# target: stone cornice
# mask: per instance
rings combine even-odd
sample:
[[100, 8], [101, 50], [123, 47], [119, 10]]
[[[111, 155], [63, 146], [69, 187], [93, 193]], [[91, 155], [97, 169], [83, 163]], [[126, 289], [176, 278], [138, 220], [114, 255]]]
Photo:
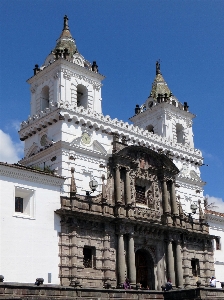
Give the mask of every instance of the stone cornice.
[[192, 177], [187, 177], [183, 176], [180, 174], [178, 174], [176, 179], [176, 183], [177, 182], [182, 186], [186, 185], [188, 188], [190, 183], [195, 190], [195, 185], [202, 188], [205, 184], [206, 186], [206, 182], [205, 182], [201, 180], [196, 179]]
[[30, 165], [34, 163], [34, 162], [39, 164], [47, 161], [51, 159], [52, 157], [52, 153], [57, 156], [57, 154], [56, 153], [60, 151], [61, 152], [67, 153], [69, 155], [70, 152], [73, 151], [79, 156], [79, 152], [83, 154], [79, 157], [81, 158], [84, 154], [91, 157], [95, 157], [97, 160], [102, 159], [107, 159], [109, 155], [106, 153], [101, 153], [92, 149], [90, 149], [76, 145], [72, 145], [68, 142], [58, 141], [50, 147], [41, 151], [36, 154], [29, 157], [24, 158], [18, 162], [22, 164], [23, 165]]
[[70, 72], [72, 72], [76, 71], [82, 73], [80, 74], [84, 74], [90, 78], [91, 77], [93, 81], [94, 79], [100, 81], [104, 79], [106, 77], [98, 73], [91, 71], [84, 67], [80, 66], [65, 59], [61, 58], [57, 59], [59, 60], [56, 60], [51, 64], [46, 67], [42, 70], [38, 72], [38, 73], [27, 80], [28, 83], [31, 84], [38, 81], [40, 79], [45, 75], [46, 75], [53, 70], [58, 67], [61, 68], [59, 67], [65, 66], [70, 69]]
[[0, 164], [0, 175], [6, 177], [17, 178], [23, 180], [24, 182], [28, 181], [33, 182], [35, 182], [47, 185], [62, 186], [64, 182], [65, 179], [62, 177], [49, 174], [39, 171], [26, 168], [27, 167], [12, 165]]
[[88, 76], [89, 75], [84, 73], [84, 75], [74, 71], [75, 70], [66, 69], [68, 68], [61, 67], [61, 72], [62, 72], [64, 77], [68, 80], [71, 80], [73, 76], [75, 78], [81, 79], [98, 88], [99, 88], [103, 85], [98, 81], [94, 80], [94, 78], [91, 78]]
[[130, 120], [135, 122], [140, 119], [145, 118], [143, 117], [147, 118], [147, 116], [150, 112], [150, 115], [155, 114], [157, 114], [161, 112], [161, 108], [163, 111], [164, 115], [169, 114], [171, 113], [175, 118], [178, 117], [182, 117], [182, 119], [186, 120], [186, 121], [190, 119], [191, 121], [196, 116], [188, 111], [181, 110], [170, 103], [171, 104], [164, 102], [161, 103], [157, 103], [156, 105], [149, 109], [147, 109], [144, 111], [130, 118]]
[[[20, 160], [19, 163], [21, 163], [23, 165], [33, 165], [33, 163], [38, 164], [36, 163], [40, 164], [51, 160], [53, 155], [56, 156], [61, 154], [61, 145], [61, 141], [58, 142], [54, 144], [50, 147], [41, 151], [40, 151], [34, 155], [30, 156], [31, 157], [26, 157]], [[60, 154], [58, 154], [59, 152]], [[55, 154], [52, 154], [53, 153]]]
[[20, 138], [24, 140], [33, 134], [37, 132], [42, 130], [42, 128], [45, 128], [54, 123], [58, 121], [59, 117], [59, 113], [60, 111], [56, 102], [55, 104], [51, 104], [49, 108], [45, 109], [45, 111], [37, 115], [33, 115], [32, 117], [29, 117], [27, 121], [23, 121], [21, 124], [21, 128], [19, 132]]
[[104, 116], [104, 115], [88, 109], [87, 110], [82, 107], [75, 107], [67, 106], [63, 102], [57, 110], [58, 104], [57, 104], [39, 115], [29, 119], [29, 120], [21, 124], [20, 137], [23, 140], [32, 135], [32, 131], [38, 130], [49, 125], [49, 123], [56, 122], [59, 120], [68, 120], [79, 123], [83, 126], [88, 126], [89, 128], [93, 128], [97, 130], [101, 130], [108, 134], [115, 133], [126, 138], [128, 141], [128, 145], [133, 145], [134, 142], [145, 146], [157, 151], [161, 151], [165, 153], [169, 152], [171, 156], [177, 157], [183, 160], [191, 161], [193, 163], [201, 165], [202, 161], [201, 151], [197, 149], [186, 147], [170, 141], [160, 136], [151, 133], [136, 126], [130, 124], [126, 122], [120, 121], [117, 119], [111, 119], [109, 115]]

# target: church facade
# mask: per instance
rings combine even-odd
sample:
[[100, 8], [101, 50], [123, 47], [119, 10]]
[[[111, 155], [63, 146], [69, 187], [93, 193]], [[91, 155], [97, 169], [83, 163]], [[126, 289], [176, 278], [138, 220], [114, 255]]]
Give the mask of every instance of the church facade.
[[35, 65], [33, 77], [28, 80], [31, 91], [31, 113], [28, 119], [21, 124], [20, 139], [25, 142], [24, 157], [19, 163], [25, 166], [43, 168], [47, 167], [66, 179], [61, 192], [61, 206], [55, 210], [55, 214], [61, 218], [61, 228], [58, 252], [60, 260], [58, 274], [61, 284], [88, 287], [121, 286], [127, 276], [133, 286], [139, 284], [146, 288], [160, 290], [165, 281], [171, 279], [175, 287], [193, 287], [199, 279], [204, 287], [214, 269], [212, 241], [203, 211], [203, 182], [200, 176], [200, 167], [203, 163], [201, 151], [194, 148], [192, 125], [194, 116], [190, 111], [187, 103], [182, 104], [171, 92], [161, 73], [159, 61], [156, 65], [156, 75], [152, 85], [150, 95], [142, 105], [135, 105], [134, 114], [130, 119], [132, 124], [105, 116], [102, 112], [101, 86], [104, 76], [99, 73], [96, 62], [90, 63], [80, 54], [68, 27], [68, 19], [65, 15], [63, 29], [55, 47], [48, 56], [41, 67]]

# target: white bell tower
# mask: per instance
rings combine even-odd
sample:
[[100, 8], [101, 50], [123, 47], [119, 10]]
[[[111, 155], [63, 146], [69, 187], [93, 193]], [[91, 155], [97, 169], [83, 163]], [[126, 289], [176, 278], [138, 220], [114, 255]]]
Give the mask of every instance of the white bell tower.
[[30, 85], [32, 94], [31, 101], [31, 117], [45, 111], [50, 105], [57, 103], [60, 107], [60, 104], [65, 103], [74, 107], [78, 106], [82, 106], [86, 109], [90, 109], [100, 113], [102, 112], [101, 103], [101, 81], [104, 77], [98, 73], [98, 67], [95, 61], [91, 64], [78, 52], [75, 41], [72, 36], [69, 29], [67, 16], [65, 16], [63, 29], [55, 47], [47, 57], [43, 65], [39, 69], [39, 65], [35, 65], [34, 72], [34, 76], [27, 81]]
[[[41, 67], [35, 64], [34, 75], [27, 81], [30, 85], [31, 95], [31, 113], [27, 121], [22, 122], [19, 133], [21, 141], [25, 141], [24, 156], [20, 163], [25, 165], [42, 169], [56, 170], [57, 174], [67, 177], [71, 176], [71, 169], [79, 164], [80, 179], [84, 172], [89, 175], [88, 179], [83, 177], [82, 181], [88, 182], [94, 176], [96, 167], [94, 165], [86, 171], [85, 164], [88, 164], [88, 160], [84, 161], [83, 157], [83, 153], [94, 151], [99, 148], [104, 152], [104, 148], [97, 144], [99, 139], [93, 125], [88, 123], [92, 120], [87, 120], [88, 116], [102, 115], [101, 82], [105, 77], [98, 72], [98, 67], [95, 60], [91, 65], [79, 52], [69, 29], [67, 15], [64, 19], [63, 29], [55, 47], [47, 57], [44, 63]], [[81, 157], [82, 161], [78, 162], [77, 157]], [[68, 187], [70, 182], [67, 183]]]
[[153, 83], [150, 95], [146, 101], [142, 106], [136, 105], [135, 111], [135, 115], [132, 117], [130, 119], [135, 125], [146, 130], [152, 133], [166, 138], [170, 141], [177, 143], [182, 144], [191, 148], [194, 148], [193, 136], [192, 127], [192, 119], [196, 116], [188, 111], [188, 107], [187, 103], [181, 104], [175, 96], [173, 96], [170, 90], [161, 73], [160, 68], [160, 64], [157, 60], [156, 65], [156, 76]]

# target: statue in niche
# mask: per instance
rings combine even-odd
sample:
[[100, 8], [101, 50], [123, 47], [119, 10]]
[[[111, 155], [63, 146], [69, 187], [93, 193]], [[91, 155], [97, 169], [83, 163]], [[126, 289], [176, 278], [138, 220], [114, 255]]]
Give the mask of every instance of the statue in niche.
[[141, 169], [145, 169], [145, 165], [146, 165], [144, 157], [140, 158], [140, 167]]
[[139, 156], [139, 167], [142, 169], [146, 169], [147, 165], [147, 161], [146, 156], [144, 153], [140, 153]]
[[147, 197], [148, 207], [154, 209], [155, 207], [155, 200], [153, 196], [152, 190], [150, 188], [147, 192]]
[[154, 194], [153, 190], [154, 191], [153, 187], [153, 183], [152, 183], [147, 192], [146, 197], [147, 197], [148, 207], [149, 207], [154, 209], [155, 207], [155, 203]]

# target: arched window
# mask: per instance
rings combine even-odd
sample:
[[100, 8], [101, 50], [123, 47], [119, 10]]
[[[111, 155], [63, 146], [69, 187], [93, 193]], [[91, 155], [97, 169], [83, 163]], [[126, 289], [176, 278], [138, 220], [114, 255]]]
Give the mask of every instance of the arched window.
[[78, 85], [77, 88], [77, 106], [79, 107], [81, 106], [85, 108], [86, 109], [87, 109], [88, 97], [88, 91], [86, 87], [82, 85]]
[[150, 132], [154, 134], [154, 127], [152, 125], [148, 125], [147, 127], [146, 125], [146, 129], [149, 133]]
[[182, 125], [178, 123], [177, 125], [176, 123], [176, 131], [177, 143], [185, 144], [184, 143], [184, 129]]
[[47, 86], [43, 87], [43, 88], [41, 92], [41, 110], [43, 111], [47, 108], [49, 107], [49, 88], [50, 87]]

